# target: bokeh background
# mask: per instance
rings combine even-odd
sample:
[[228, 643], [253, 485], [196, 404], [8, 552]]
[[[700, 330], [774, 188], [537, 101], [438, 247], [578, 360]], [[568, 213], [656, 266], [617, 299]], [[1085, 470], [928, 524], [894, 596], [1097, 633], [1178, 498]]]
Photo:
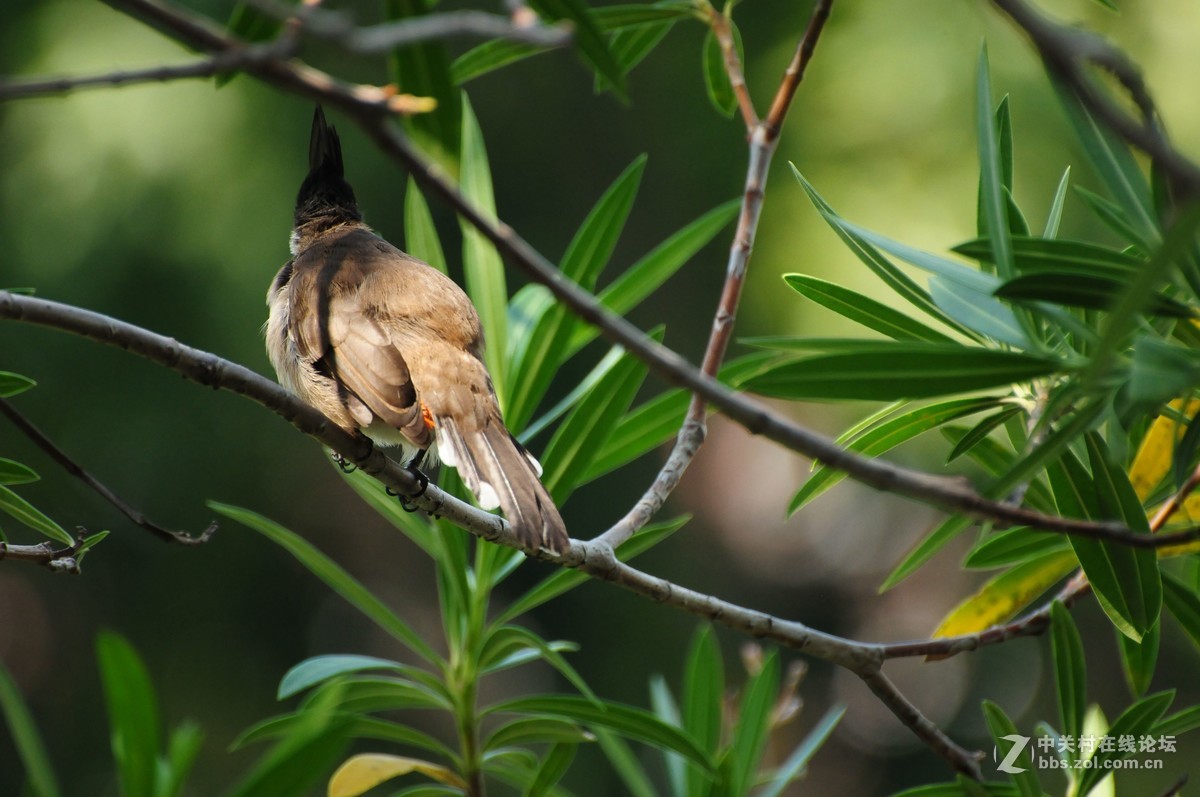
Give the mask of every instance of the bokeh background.
[[[0, 286], [35, 286], [40, 295], [108, 313], [270, 374], [261, 339], [266, 285], [285, 259], [292, 201], [304, 172], [311, 104], [242, 77], [218, 91], [209, 80], [109, 89], [0, 105]], [[127, 635], [149, 663], [168, 723], [196, 719], [208, 737], [190, 795], [216, 794], [259, 753], [225, 751], [241, 729], [279, 710], [274, 689], [289, 665], [328, 651], [398, 655], [389, 641], [274, 546], [230, 522], [202, 549], [164, 545], [129, 524], [29, 445], [11, 426], [0, 424], [0, 454], [33, 465], [45, 479], [20, 491], [64, 525], [113, 531], [76, 578], [0, 562], [0, 656], [29, 699], [67, 792], [82, 795], [115, 795], [93, 642], [105, 627]], [[997, 93], [1010, 93], [1017, 141], [1017, 197], [1031, 220], [1043, 218], [1062, 170], [1071, 163], [1075, 183], [1096, 188], [1030, 49], [985, 2], [840, 0], [786, 125], [772, 174], [737, 333], [839, 335], [862, 332], [785, 290], [779, 275], [798, 270], [888, 297], [818, 218], [787, 171], [792, 160], [845, 217], [913, 244], [940, 251], [973, 235], [976, 170], [972, 111], [975, 61], [986, 40]], [[206, 391], [138, 358], [62, 334], [0, 322], [0, 367], [34, 377], [40, 387], [18, 399], [19, 408], [116, 491], [164, 525], [197, 531], [213, 519], [206, 498], [246, 506], [294, 528], [329, 553], [433, 638], [438, 632], [432, 567], [421, 553], [360, 504], [314, 444], [266, 411], [233, 395]], [[635, 156], [650, 154], [640, 195], [608, 277], [710, 207], [740, 194], [746, 159], [743, 127], [711, 110], [699, 70], [703, 28], [682, 23], [630, 78], [630, 103], [593, 93], [591, 78], [568, 51], [540, 56], [467, 85], [489, 147], [500, 215], [542, 252], [557, 259], [594, 200]], [[807, 473], [807, 463], [716, 418], [708, 441], [667, 511], [697, 515], [684, 532], [640, 561], [650, 571], [731, 600], [854, 638], [889, 640], [924, 636], [983, 576], [958, 571], [965, 540], [885, 596], [876, 587], [910, 543], [939, 517], [933, 510], [845, 483], [785, 523], [785, 504]], [[544, 636], [580, 642], [574, 665], [603, 696], [646, 706], [648, 677], [661, 672], [676, 687], [695, 619], [600, 584], [588, 584], [528, 618]], [[800, 688], [806, 707], [776, 752], [782, 755], [835, 701], [849, 704], [846, 718], [796, 794], [874, 795], [947, 776], [944, 765], [883, 710], [858, 681], [817, 662]], [[6, 0], [0, 12], [0, 68], [6, 76], [86, 73], [177, 62], [190, 57], [181, 47], [101, 4], [82, 0]], [[984, 696], [1000, 702], [1025, 732], [1054, 711], [1043, 639], [1017, 641], [942, 663], [898, 662], [889, 671], [919, 706], [965, 744], [989, 747], [977, 705]], [[1178, 145], [1199, 155], [1200, 6], [1191, 0], [1122, 3], [1117, 15], [1088, 0], [1043, 2], [1054, 13], [1109, 33], [1141, 63]], [[727, 232], [632, 317], [642, 327], [667, 323], [667, 342], [694, 359], [703, 348], [729, 242]], [[751, 92], [765, 108], [806, 20], [810, 1], [756, 0], [738, 6]], [[400, 244], [405, 174], [377, 154], [351, 124], [335, 117], [347, 149], [348, 174], [372, 225]], [[563, 511], [576, 537], [600, 532], [638, 496], [662, 459], [662, 451], [578, 493]], [[1088, 646], [1091, 694], [1112, 717], [1128, 702], [1111, 630], [1092, 604], [1077, 609]], [[581, 753], [565, 784], [585, 796], [622, 793], [597, 750]], [[1173, 627], [1164, 636], [1159, 678], [1186, 687], [1196, 654]], [[787, 406], [802, 422], [836, 433], [867, 407]], [[1133, 794], [1156, 793], [1180, 773], [1197, 747], [1184, 741], [1163, 774], [1123, 780]], [[336, 73], [383, 82], [381, 62], [344, 62], [316, 49], [313, 59]], [[551, 671], [534, 669], [492, 687], [499, 693], [565, 687]], [[1073, 198], [1064, 218], [1064, 235], [1110, 241]], [[0, 795], [16, 794], [20, 783], [10, 737], [0, 729]], [[944, 450], [933, 440], [895, 453], [898, 460], [937, 470]], [[434, 205], [453, 270], [459, 267], [454, 219]], [[729, 671], [737, 673], [740, 637], [721, 631]], [[213, 19], [227, 19], [231, 2], [192, 2]], [[514, 589], [550, 571], [531, 563], [514, 580]], [[566, 368], [552, 392], [561, 396], [581, 374]], [[379, 12], [364, 1], [354, 8], [368, 22]], [[34, 541], [7, 523], [13, 541]]]

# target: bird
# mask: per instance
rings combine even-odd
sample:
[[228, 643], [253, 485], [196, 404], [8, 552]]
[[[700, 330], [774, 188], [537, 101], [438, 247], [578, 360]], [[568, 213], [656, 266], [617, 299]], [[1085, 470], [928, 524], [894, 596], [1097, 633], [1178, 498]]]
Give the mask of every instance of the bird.
[[456, 469], [482, 510], [501, 508], [523, 549], [532, 554], [543, 548], [561, 555], [569, 549], [569, 537], [561, 514], [541, 480], [541, 465], [506, 428], [491, 378], [483, 360], [484, 340], [478, 314], [465, 292], [450, 277], [389, 243], [364, 223], [353, 189], [346, 180], [339, 136], [318, 105], [313, 116], [307, 172], [297, 195], [290, 245], [292, 257], [279, 271], [268, 289], [265, 333], [268, 356], [282, 385], [352, 435], [360, 432], [380, 446], [399, 446], [408, 468], [437, 460]]

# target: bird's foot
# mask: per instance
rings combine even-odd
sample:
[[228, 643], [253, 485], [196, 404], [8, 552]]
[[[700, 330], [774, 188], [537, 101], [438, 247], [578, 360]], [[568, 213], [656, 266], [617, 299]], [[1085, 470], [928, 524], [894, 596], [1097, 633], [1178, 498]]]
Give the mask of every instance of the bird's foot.
[[332, 453], [332, 458], [334, 462], [344, 474], [350, 474], [354, 472], [358, 469], [358, 466], [336, 451]]
[[413, 464], [410, 463], [406, 468], [408, 471], [419, 484], [419, 488], [417, 492], [409, 496], [397, 496], [401, 506], [406, 512], [415, 512], [419, 507], [414, 503], [415, 499], [422, 497], [427, 491], [430, 481], [428, 477]]

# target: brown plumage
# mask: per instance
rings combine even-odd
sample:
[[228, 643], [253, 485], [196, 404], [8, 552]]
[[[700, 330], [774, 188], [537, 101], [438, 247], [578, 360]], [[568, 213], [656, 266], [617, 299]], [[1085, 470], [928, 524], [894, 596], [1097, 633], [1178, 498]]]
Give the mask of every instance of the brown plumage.
[[294, 257], [277, 275], [268, 293], [267, 350], [281, 383], [348, 431], [361, 430], [379, 444], [403, 446], [405, 459], [434, 446], [444, 464], [455, 467], [483, 509], [501, 508], [527, 550], [542, 548], [565, 552], [569, 540], [562, 518], [539, 478], [541, 468], [505, 428], [488, 372], [482, 360], [483, 340], [478, 315], [465, 293], [447, 276], [389, 244], [363, 223], [352, 190], [344, 179], [340, 142], [318, 107], [315, 114], [310, 142], [309, 172], [298, 195], [291, 246]]

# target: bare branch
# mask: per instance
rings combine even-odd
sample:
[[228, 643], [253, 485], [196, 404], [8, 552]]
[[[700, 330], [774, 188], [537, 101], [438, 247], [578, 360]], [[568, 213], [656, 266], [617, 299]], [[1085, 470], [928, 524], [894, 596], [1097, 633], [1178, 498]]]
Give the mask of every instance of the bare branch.
[[0, 413], [6, 416], [26, 436], [69, 473], [84, 482], [136, 525], [149, 531], [164, 541], [190, 545], [204, 544], [219, 527], [215, 520], [197, 537], [184, 532], [170, 530], [157, 525], [144, 516], [141, 512], [124, 501], [77, 463], [17, 410], [9, 401], [0, 398]]
[[571, 32], [567, 27], [542, 25], [535, 14], [530, 23], [520, 24], [507, 16], [472, 10], [453, 11], [403, 19], [366, 27], [357, 27], [346, 14], [309, 7], [299, 8], [279, 0], [253, 0], [253, 5], [264, 12], [281, 20], [297, 19], [303, 33], [334, 42], [347, 51], [360, 54], [373, 54], [432, 40], [459, 38], [501, 39], [550, 48], [563, 46], [571, 42]]
[[33, 545], [18, 545], [0, 541], [0, 561], [8, 560], [28, 562], [46, 567], [54, 572], [76, 574], [80, 573], [78, 555], [84, 546], [86, 534], [81, 530], [72, 545], [62, 548], [55, 548], [49, 541]]

